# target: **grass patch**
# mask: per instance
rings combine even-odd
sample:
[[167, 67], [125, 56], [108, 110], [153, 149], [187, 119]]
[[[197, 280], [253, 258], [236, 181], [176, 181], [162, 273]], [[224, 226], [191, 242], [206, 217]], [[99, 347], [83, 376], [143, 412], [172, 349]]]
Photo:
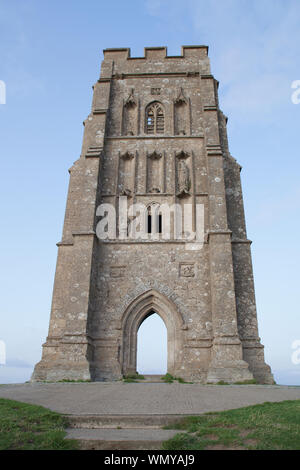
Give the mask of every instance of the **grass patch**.
[[131, 374], [123, 376], [123, 382], [128, 383], [133, 383], [138, 381], [136, 380], [145, 380], [145, 377], [142, 375], [137, 373], [135, 374]]
[[300, 400], [275, 403], [266, 403], [233, 410], [205, 414], [201, 416], [193, 416], [184, 418], [176, 423], [165, 427], [165, 429], [177, 429], [184, 432], [177, 434], [171, 439], [163, 443], [163, 449], [168, 450], [242, 449], [249, 450], [300, 450]]
[[173, 383], [175, 379], [171, 374], [167, 373], [165, 375], [161, 377], [161, 380], [165, 382], [166, 383]]
[[67, 421], [63, 416], [40, 406], [33, 405], [5, 399], [0, 399], [0, 450], [66, 450], [77, 449], [77, 442], [73, 440], [65, 440], [66, 433]]
[[239, 381], [231, 383], [223, 381], [224, 380], [219, 381], [215, 383], [209, 383], [206, 385], [244, 385], [257, 384], [257, 383], [256, 379], [251, 379], [249, 380]]
[[187, 382], [183, 379], [180, 377], [177, 378], [172, 376], [171, 374], [167, 373], [165, 375], [161, 377], [161, 381], [162, 380], [166, 383], [173, 383], [174, 381], [178, 381], [178, 383], [187, 384], [191, 384], [194, 382]]
[[246, 385], [257, 384], [257, 383], [256, 379], [249, 379], [251, 380], [239, 381], [233, 383], [236, 385]]
[[[45, 380], [41, 381], [37, 381], [37, 383], [45, 383], [49, 384], [58, 383], [89, 383], [93, 382], [89, 379], [83, 380], [85, 379], [72, 380], [74, 379], [60, 379], [62, 380], [54, 381], [47, 381]], [[30, 381], [26, 382], [24, 383], [30, 383]]]
[[63, 379], [56, 382], [59, 383], [89, 383], [92, 381], [89, 379], [85, 380], [83, 379], [75, 380], [67, 379]]

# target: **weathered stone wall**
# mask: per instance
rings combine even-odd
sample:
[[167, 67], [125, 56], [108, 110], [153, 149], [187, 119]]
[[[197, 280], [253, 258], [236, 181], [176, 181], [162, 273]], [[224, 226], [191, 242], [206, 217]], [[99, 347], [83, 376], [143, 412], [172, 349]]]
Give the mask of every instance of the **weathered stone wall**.
[[[49, 332], [41, 361], [35, 368], [33, 380], [70, 378], [100, 380], [111, 380], [136, 371], [136, 336], [141, 322], [155, 310], [166, 324], [168, 335], [168, 371], [183, 378], [207, 382], [247, 380], [254, 378], [269, 383], [273, 380], [269, 368], [265, 365], [262, 347], [258, 337], [250, 246], [246, 236], [242, 195], [239, 176], [240, 167], [229, 154], [226, 130], [226, 119], [219, 109], [217, 92], [218, 84], [211, 74], [207, 46], [183, 46], [181, 56], [169, 57], [165, 48], [146, 48], [144, 58], [131, 58], [129, 49], [105, 49], [100, 78], [95, 85], [91, 114], [86, 118], [81, 157], [70, 170], [70, 183], [62, 241], [60, 242]], [[128, 203], [159, 204], [192, 204], [193, 231], [199, 222], [195, 204], [203, 204], [205, 237], [203, 247], [195, 251], [188, 250], [185, 243], [172, 237], [168, 240], [116, 240], [100, 241], [95, 234], [98, 220], [96, 209], [101, 202], [115, 205], [117, 216], [120, 196], [128, 196]]]

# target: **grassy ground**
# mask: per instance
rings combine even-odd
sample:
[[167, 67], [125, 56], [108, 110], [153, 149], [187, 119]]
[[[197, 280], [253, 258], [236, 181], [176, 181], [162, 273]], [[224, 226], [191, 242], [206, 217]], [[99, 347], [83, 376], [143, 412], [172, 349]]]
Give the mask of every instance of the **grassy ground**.
[[183, 431], [164, 443], [162, 449], [171, 450], [220, 450], [224, 449], [245, 450], [249, 449], [266, 450], [300, 450], [300, 400], [275, 403], [268, 403], [227, 411], [215, 413], [208, 413], [199, 417], [187, 417], [175, 424], [165, 428], [169, 429], [177, 429]]
[[123, 376], [123, 382], [128, 383], [135, 383], [139, 380], [145, 380], [145, 377], [142, 375], [138, 373], [134, 374], [132, 374]]
[[173, 383], [174, 381], [178, 381], [178, 383], [187, 384], [191, 384], [194, 382], [187, 382], [181, 378], [179, 377], [177, 378], [172, 376], [171, 374], [167, 373], [165, 375], [161, 377], [161, 380], [165, 382], [166, 383]]
[[[177, 429], [181, 432], [163, 444], [163, 449], [170, 450], [220, 450], [225, 449], [244, 450], [248, 449], [269, 450], [300, 450], [300, 400], [275, 403], [269, 403], [216, 413], [207, 413], [199, 417], [186, 417], [174, 425], [165, 428], [170, 429]], [[25, 450], [66, 450], [79, 448], [77, 442], [73, 440], [65, 440], [67, 421], [63, 416], [42, 407], [5, 399], [0, 399], [0, 450], [14, 449]]]
[[65, 418], [59, 414], [51, 411], [42, 407], [5, 399], [0, 399], [0, 450], [9, 450], [13, 449], [24, 450], [63, 450], [76, 449], [77, 445], [76, 441], [68, 440], [63, 440], [66, 434], [64, 430], [67, 424]]

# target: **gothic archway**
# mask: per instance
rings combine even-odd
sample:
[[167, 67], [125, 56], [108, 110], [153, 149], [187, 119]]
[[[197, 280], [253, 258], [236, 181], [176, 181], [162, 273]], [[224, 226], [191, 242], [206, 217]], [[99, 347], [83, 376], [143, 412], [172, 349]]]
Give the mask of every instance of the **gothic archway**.
[[159, 375], [166, 374], [167, 370], [167, 329], [165, 324], [159, 315], [158, 315], [153, 311], [141, 324], [138, 330], [137, 337], [137, 372], [143, 375]]
[[122, 356], [122, 373], [125, 375], [136, 373], [137, 343], [137, 333], [140, 326], [143, 321], [154, 312], [158, 314], [164, 322], [167, 329], [168, 343], [168, 372], [174, 374], [179, 370], [182, 362], [182, 357], [184, 325], [183, 319], [175, 304], [162, 294], [157, 291], [152, 289], [137, 297], [128, 307], [124, 313], [122, 321], [122, 329], [123, 333], [121, 358]]

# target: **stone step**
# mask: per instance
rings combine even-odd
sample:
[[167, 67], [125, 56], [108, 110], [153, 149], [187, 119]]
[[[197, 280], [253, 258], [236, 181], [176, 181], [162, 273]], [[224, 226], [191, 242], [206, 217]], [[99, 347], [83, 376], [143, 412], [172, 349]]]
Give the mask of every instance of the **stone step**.
[[69, 428], [92, 429], [116, 429], [120, 428], [125, 429], [158, 429], [164, 426], [175, 423], [183, 417], [183, 415], [134, 415], [65, 415], [68, 421]]
[[161, 450], [163, 441], [167, 440], [174, 436], [178, 431], [173, 430], [151, 429], [106, 429], [67, 429], [67, 439], [74, 439], [79, 441], [79, 445], [82, 450]]
[[141, 383], [164, 383], [162, 379], [163, 375], [150, 375], [140, 374], [143, 375], [144, 379], [134, 379], [136, 382]]
[[140, 382], [144, 382], [159, 383], [163, 383], [162, 379], [163, 375], [142, 375], [144, 376], [144, 380], [140, 380]]

